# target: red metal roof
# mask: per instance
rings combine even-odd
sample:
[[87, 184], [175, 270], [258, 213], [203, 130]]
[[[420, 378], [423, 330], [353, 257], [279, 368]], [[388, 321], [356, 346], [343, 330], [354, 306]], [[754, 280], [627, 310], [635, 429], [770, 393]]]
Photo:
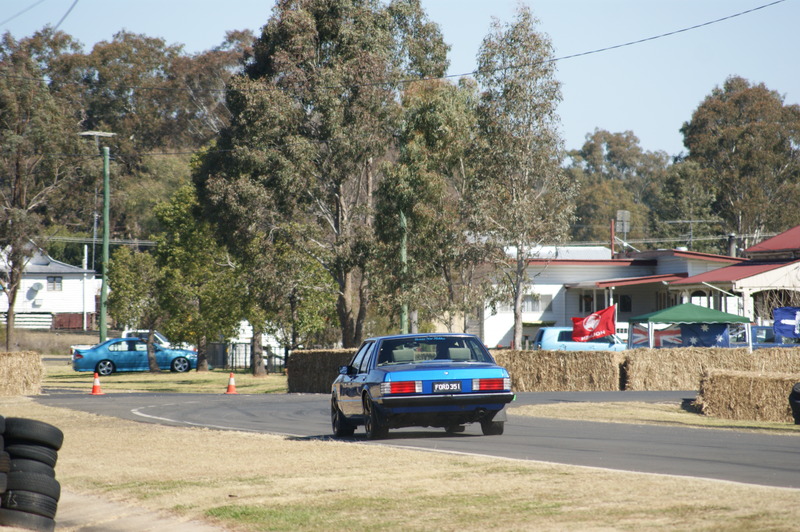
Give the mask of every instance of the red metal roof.
[[744, 251], [748, 253], [755, 252], [770, 252], [788, 250], [795, 250], [800, 249], [800, 226], [795, 227], [752, 246]]
[[747, 278], [762, 273], [776, 269], [793, 263], [794, 262], [777, 261], [773, 262], [747, 262], [731, 265], [693, 276], [672, 282], [671, 285], [689, 285], [707, 283], [731, 282]]
[[665, 282], [669, 283], [687, 277], [688, 273], [679, 273], [677, 274], [663, 274], [647, 276], [626, 278], [609, 279], [603, 280], [587, 281], [579, 283], [569, 283], [564, 286], [571, 287], [586, 287], [601, 288], [625, 286]]

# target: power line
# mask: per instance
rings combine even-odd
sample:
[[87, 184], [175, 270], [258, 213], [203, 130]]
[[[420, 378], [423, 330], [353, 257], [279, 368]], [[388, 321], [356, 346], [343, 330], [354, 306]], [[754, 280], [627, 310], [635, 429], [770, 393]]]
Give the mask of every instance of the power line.
[[32, 9], [38, 5], [44, 2], [46, 0], [38, 0], [33, 4], [8, 18], [0, 22], [0, 26], [2, 26], [13, 20], [19, 16], [23, 14]]
[[71, 12], [78, 2], [78, 0], [74, 0], [72, 4], [56, 25], [54, 26], [53, 31], [57, 30], [58, 28], [63, 22], [66, 18]]

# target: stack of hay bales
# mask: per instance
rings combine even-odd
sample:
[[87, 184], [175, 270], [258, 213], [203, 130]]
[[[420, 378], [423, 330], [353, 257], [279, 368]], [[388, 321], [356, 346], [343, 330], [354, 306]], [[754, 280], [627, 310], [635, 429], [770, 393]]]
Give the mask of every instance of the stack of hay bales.
[[606, 351], [553, 351], [543, 350], [529, 351], [503, 350], [493, 352], [493, 356], [498, 364], [505, 367], [511, 376], [513, 390], [521, 392], [554, 391], [616, 391], [620, 389], [620, 370], [624, 357], [620, 352]]
[[297, 350], [292, 352], [287, 363], [287, 385], [289, 393], [330, 393], [332, 384], [338, 375], [340, 367], [349, 363], [355, 353], [355, 349], [332, 349], [330, 350]]
[[789, 398], [795, 384], [800, 382], [800, 373], [788, 373], [717, 370], [711, 370], [704, 375], [700, 385], [700, 389], [696, 403], [703, 413], [726, 419], [795, 423]]
[[624, 390], [648, 391], [667, 390], [697, 390], [704, 374], [712, 370], [717, 370], [783, 373], [800, 373], [800, 351], [793, 348], [782, 348], [760, 349], [750, 352], [744, 348], [688, 348], [638, 349], [626, 352], [624, 369]]
[[0, 526], [8, 526], [41, 531], [51, 531], [55, 529], [55, 517], [61, 492], [60, 483], [56, 480], [54, 468], [57, 460], [57, 454], [63, 442], [63, 433], [56, 427], [40, 421], [22, 418], [4, 418], [0, 415], [0, 427], [2, 431], [3, 451], [0, 455], [0, 489]]
[[23, 352], [6, 352], [0, 353], [0, 396], [38, 395], [41, 391], [41, 383], [44, 374], [44, 370], [39, 353], [29, 351]]

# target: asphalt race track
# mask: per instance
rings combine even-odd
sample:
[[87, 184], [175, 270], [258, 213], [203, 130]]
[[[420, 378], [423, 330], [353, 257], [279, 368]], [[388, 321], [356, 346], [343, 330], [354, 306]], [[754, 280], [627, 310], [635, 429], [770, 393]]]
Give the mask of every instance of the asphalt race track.
[[[431, 450], [485, 455], [632, 471], [708, 478], [772, 486], [800, 488], [800, 437], [721, 430], [560, 420], [514, 416], [511, 408], [503, 436], [482, 436], [479, 425], [468, 425], [465, 433], [450, 435], [439, 429], [413, 428], [392, 430], [386, 440], [367, 443], [360, 428], [351, 440], [372, 445], [391, 445]], [[281, 434], [300, 439], [331, 439], [329, 396], [322, 394], [219, 395], [119, 393], [97, 396], [46, 390], [34, 399], [44, 405], [67, 408], [143, 422], [177, 426], [196, 426], [216, 429]], [[545, 393], [520, 393], [514, 405], [557, 402], [656, 401], [692, 400], [695, 392], [549, 392]]]

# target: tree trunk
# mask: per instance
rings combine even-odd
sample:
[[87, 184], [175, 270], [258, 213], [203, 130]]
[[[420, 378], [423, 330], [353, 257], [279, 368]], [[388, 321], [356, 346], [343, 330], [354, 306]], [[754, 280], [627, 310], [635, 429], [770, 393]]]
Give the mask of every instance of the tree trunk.
[[155, 335], [154, 332], [154, 328], [151, 327], [148, 332], [147, 345], [147, 355], [148, 359], [149, 371], [154, 373], [158, 373], [161, 371], [156, 359], [154, 344]]
[[12, 249], [10, 256], [10, 262], [9, 281], [6, 288], [8, 299], [8, 310], [6, 318], [7, 323], [6, 328], [6, 351], [10, 351], [13, 344], [13, 339], [15, 328], [15, 304], [24, 267], [24, 261], [23, 257]]
[[263, 347], [262, 343], [263, 335], [262, 331], [255, 328], [253, 330], [253, 335], [251, 341], [251, 367], [253, 376], [260, 377], [266, 376], [267, 372], [265, 366], [263, 356]]
[[197, 352], [197, 367], [196, 371], [209, 371], [208, 359], [207, 354], [207, 337], [204, 335], [198, 339]]

